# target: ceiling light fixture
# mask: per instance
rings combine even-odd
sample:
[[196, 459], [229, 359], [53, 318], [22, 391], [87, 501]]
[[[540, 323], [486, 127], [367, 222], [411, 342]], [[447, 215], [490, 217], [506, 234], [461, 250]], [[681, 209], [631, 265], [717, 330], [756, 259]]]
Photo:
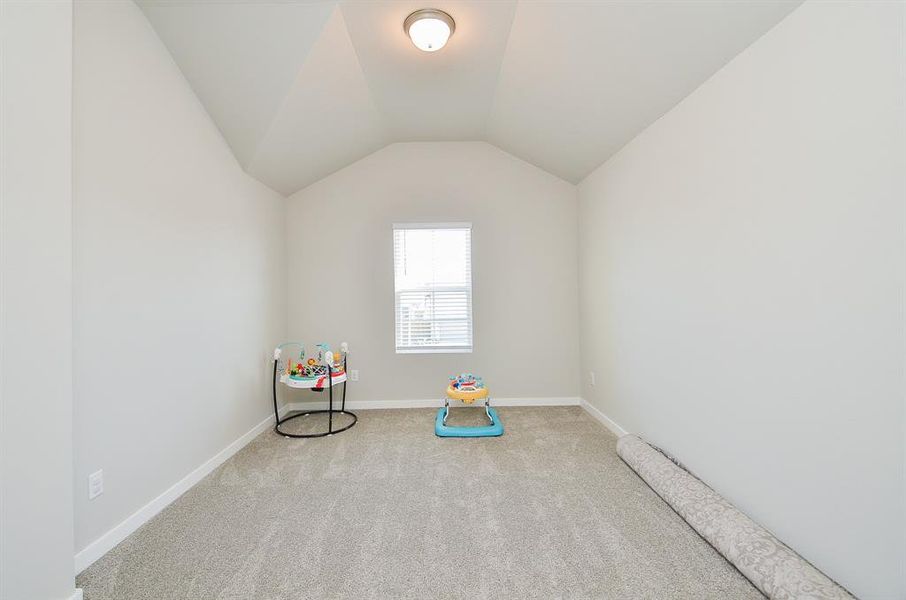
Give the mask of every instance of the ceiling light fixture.
[[416, 47], [423, 51], [434, 52], [444, 47], [455, 29], [455, 23], [451, 16], [445, 12], [437, 9], [420, 9], [410, 14], [404, 21], [404, 30]]

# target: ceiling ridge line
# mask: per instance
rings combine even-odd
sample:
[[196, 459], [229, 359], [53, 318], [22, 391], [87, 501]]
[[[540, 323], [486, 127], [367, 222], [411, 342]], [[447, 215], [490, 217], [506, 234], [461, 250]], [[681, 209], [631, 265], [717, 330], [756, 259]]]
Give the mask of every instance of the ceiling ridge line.
[[519, 8], [521, 4], [521, 0], [514, 0], [513, 12], [507, 28], [506, 41], [494, 78], [494, 90], [489, 103], [482, 128], [485, 142], [491, 143], [490, 138], [489, 126], [493, 110], [495, 106], [500, 86], [500, 79], [503, 66], [509, 51], [513, 28]]
[[398, 141], [392, 133], [387, 114], [380, 107], [375, 98], [375, 93], [370, 81], [366, 74], [361, 62], [361, 58], [359, 54], [358, 48], [349, 30], [343, 6], [347, 3], [343, 0], [337, 0], [337, 7], [343, 19], [343, 25], [355, 56], [357, 68], [367, 88], [370, 102], [376, 114], [380, 115], [381, 119], [381, 130], [387, 141], [386, 145]]
[[255, 162], [259, 155], [263, 145], [270, 135], [279, 116], [283, 111], [288, 102], [304, 68], [311, 58], [312, 51], [322, 37], [326, 28], [334, 14], [339, 10], [339, 0], [332, 0], [334, 5], [329, 16], [323, 20], [317, 36], [309, 47], [305, 56], [292, 78], [270, 118], [267, 125], [264, 129], [262, 134], [256, 138], [253, 151], [250, 154], [247, 163], [242, 165], [243, 170], [250, 174], [249, 170]]

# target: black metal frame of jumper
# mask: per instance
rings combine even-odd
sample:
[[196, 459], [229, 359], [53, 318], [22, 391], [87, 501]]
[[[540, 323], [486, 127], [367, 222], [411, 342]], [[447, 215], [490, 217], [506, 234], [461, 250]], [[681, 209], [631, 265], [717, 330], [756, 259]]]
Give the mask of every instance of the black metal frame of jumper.
[[[278, 366], [278, 360], [274, 359], [273, 396], [273, 403], [275, 418], [275, 432], [285, 437], [292, 438], [311, 438], [324, 437], [348, 430], [356, 424], [358, 418], [354, 413], [345, 410], [346, 390], [348, 379], [347, 362], [348, 358], [344, 354], [344, 373], [347, 373], [347, 379], [342, 382], [343, 390], [340, 410], [333, 410], [333, 378], [330, 365], [327, 366], [328, 374], [329, 409], [325, 410], [314, 410], [297, 412], [281, 419], [279, 415], [277, 400]], [[313, 414], [328, 414], [328, 431], [308, 434], [294, 434], [281, 431], [280, 425], [293, 419]], [[345, 414], [352, 417], [351, 423], [339, 429], [333, 429], [333, 414]]]

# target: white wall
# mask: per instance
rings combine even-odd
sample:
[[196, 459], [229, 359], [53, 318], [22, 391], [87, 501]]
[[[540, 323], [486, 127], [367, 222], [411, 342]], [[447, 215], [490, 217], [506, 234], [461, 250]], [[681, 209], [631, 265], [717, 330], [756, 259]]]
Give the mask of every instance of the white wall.
[[0, 214], [0, 599], [61, 600], [73, 594], [72, 436], [71, 151], [72, 4], [67, 0], [45, 3], [0, 1]]
[[[285, 331], [284, 198], [243, 174], [220, 135], [139, 9], [130, 2], [84, 2], [75, 7], [74, 122], [75, 532], [77, 552], [266, 418], [270, 411], [268, 356]], [[105, 493], [94, 501], [87, 501], [87, 475], [99, 468], [105, 471]]]
[[[802, 6], [580, 184], [580, 314], [584, 397], [621, 425], [673, 453], [703, 479], [861, 598], [906, 598], [904, 539], [904, 276], [906, 272], [906, 116], [903, 3], [808, 3]], [[597, 372], [597, 387], [588, 385], [587, 372]]]
[[[313, 343], [325, 341], [335, 346], [342, 341], [350, 342], [350, 368], [360, 370], [361, 381], [349, 385], [349, 400], [428, 399], [442, 397], [448, 376], [465, 370], [482, 374], [495, 397], [576, 397], [578, 389], [577, 336], [576, 207], [575, 187], [481, 141], [393, 144], [289, 197], [287, 229], [289, 262], [289, 338]], [[395, 354], [392, 230], [393, 222], [463, 222], [473, 222], [473, 354]], [[301, 393], [292, 399], [299, 402], [307, 397]]]

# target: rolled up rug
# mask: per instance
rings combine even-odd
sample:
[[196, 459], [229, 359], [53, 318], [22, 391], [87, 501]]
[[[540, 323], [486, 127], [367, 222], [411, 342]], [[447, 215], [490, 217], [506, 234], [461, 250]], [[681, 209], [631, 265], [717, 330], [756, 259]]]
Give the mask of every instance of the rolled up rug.
[[853, 596], [842, 587], [812, 565], [694, 476], [676, 464], [661, 452], [634, 435], [625, 435], [617, 441], [617, 454], [631, 468], [695, 530], [757, 587], [760, 591], [773, 600], [853, 600]]

